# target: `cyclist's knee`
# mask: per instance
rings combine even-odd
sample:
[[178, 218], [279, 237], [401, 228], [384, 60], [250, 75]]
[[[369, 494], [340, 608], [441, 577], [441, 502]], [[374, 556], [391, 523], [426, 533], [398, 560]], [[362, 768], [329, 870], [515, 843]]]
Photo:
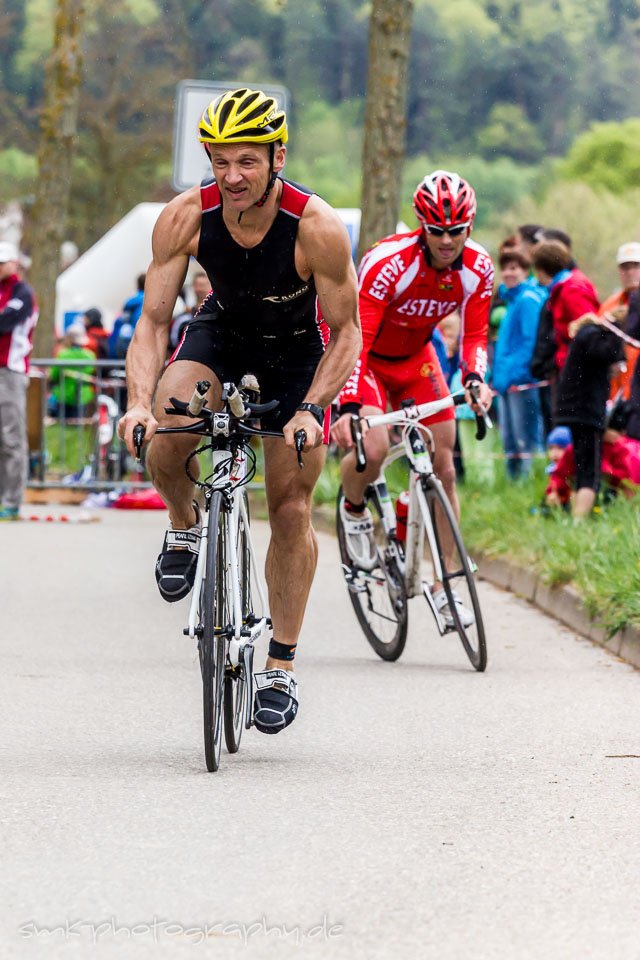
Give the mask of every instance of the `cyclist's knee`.
[[449, 490], [455, 488], [456, 478], [455, 467], [452, 454], [448, 451], [443, 451], [441, 456], [436, 458], [434, 462], [434, 467], [436, 474], [446, 489]]
[[185, 461], [197, 445], [199, 438], [187, 436], [169, 435], [160, 435], [156, 434], [151, 441], [147, 458], [148, 466], [153, 476], [153, 471], [171, 474], [183, 474]]
[[311, 526], [311, 500], [305, 495], [287, 497], [269, 504], [269, 518], [272, 531], [275, 536], [280, 539], [294, 539], [307, 533]]
[[[376, 476], [380, 469], [389, 449], [388, 433], [386, 428], [377, 427], [368, 431], [364, 439], [364, 444], [367, 463], [366, 476]], [[351, 467], [355, 470], [355, 460]]]

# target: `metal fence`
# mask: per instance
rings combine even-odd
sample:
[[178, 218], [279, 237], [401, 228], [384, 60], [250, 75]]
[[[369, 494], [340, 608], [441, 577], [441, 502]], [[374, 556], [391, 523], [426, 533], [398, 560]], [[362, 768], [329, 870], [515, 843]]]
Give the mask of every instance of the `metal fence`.
[[127, 394], [124, 373], [124, 360], [66, 359], [49, 358], [32, 360], [28, 397], [28, 426], [30, 465], [29, 487], [35, 489], [65, 486], [69, 488], [97, 491], [129, 487], [148, 488], [150, 483], [143, 468], [130, 457], [117, 434], [117, 421], [126, 407]]

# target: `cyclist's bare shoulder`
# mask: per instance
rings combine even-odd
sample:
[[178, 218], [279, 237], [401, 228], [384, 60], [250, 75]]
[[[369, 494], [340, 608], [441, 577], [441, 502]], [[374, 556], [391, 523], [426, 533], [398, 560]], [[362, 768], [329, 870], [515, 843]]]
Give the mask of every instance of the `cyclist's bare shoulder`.
[[350, 242], [346, 228], [335, 210], [317, 195], [312, 195], [308, 201], [300, 220], [298, 236], [301, 250], [306, 265], [311, 273], [333, 274], [349, 270], [352, 264]]
[[153, 249], [154, 261], [158, 266], [175, 258], [196, 255], [198, 245], [202, 212], [199, 187], [196, 186], [179, 195], [169, 202], [160, 215], [153, 232]]

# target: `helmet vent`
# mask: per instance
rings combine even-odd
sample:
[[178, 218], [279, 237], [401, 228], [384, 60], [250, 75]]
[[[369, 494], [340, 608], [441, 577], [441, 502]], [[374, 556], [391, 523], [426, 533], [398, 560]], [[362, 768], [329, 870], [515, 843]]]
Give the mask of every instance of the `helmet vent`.
[[225, 127], [230, 114], [234, 106], [233, 102], [229, 101], [224, 104], [220, 112], [219, 119], [219, 129], [223, 131]]

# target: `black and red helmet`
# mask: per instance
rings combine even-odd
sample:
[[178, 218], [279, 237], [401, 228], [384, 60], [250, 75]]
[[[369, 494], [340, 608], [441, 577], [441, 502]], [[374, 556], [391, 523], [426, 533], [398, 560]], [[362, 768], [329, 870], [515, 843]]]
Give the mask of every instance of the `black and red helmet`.
[[455, 173], [442, 170], [436, 170], [424, 178], [416, 189], [413, 199], [414, 210], [419, 220], [425, 224], [443, 227], [467, 223], [471, 229], [476, 212], [476, 197], [473, 189], [468, 182]]

